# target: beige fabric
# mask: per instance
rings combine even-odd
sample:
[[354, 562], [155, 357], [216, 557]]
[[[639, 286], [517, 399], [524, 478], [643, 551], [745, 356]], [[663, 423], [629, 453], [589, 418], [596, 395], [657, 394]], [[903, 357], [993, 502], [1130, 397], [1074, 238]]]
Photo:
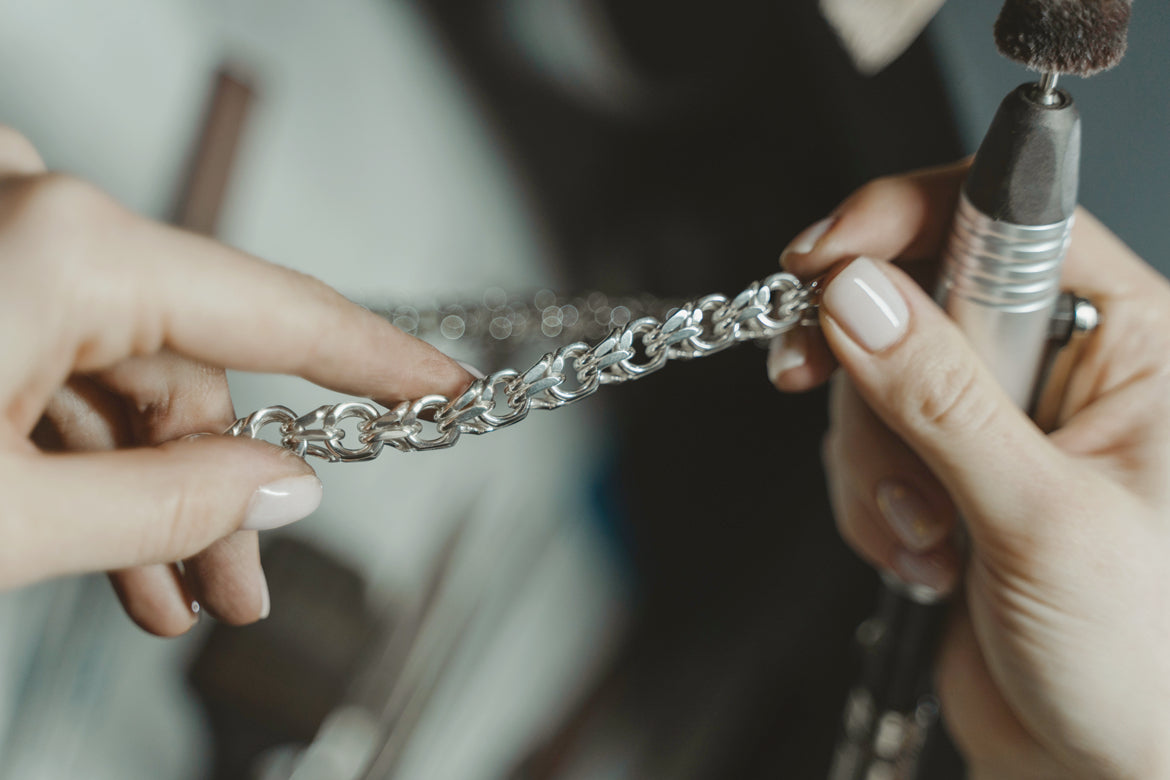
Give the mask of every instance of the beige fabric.
[[834, 30], [859, 71], [867, 76], [878, 73], [904, 52], [921, 32], [943, 4], [944, 0], [820, 0], [821, 11]]

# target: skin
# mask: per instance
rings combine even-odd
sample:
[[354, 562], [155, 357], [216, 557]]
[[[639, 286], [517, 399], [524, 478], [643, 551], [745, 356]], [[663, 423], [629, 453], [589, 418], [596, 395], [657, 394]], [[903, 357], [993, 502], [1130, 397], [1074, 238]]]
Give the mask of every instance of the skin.
[[[260, 618], [264, 587], [256, 532], [239, 530], [256, 489], [271, 482], [314, 473], [303, 460], [266, 443], [218, 436], [235, 418], [223, 369], [294, 374], [335, 390], [391, 403], [436, 392], [456, 396], [472, 379], [464, 370], [432, 347], [405, 334], [318, 281], [202, 237], [176, 230], [132, 214], [86, 183], [47, 170], [32, 144], [13, 130], [0, 125], [0, 354], [6, 355], [0, 383], [0, 486], [7, 500], [0, 521], [0, 589], [61, 575], [106, 570], [129, 616], [147, 631], [166, 636], [181, 634], [194, 624], [193, 599], [224, 622], [244, 625]], [[247, 297], [224, 291], [248, 289]]]
[[[831, 428], [826, 438], [825, 459], [837, 523], [846, 542], [872, 565], [914, 579], [902, 562], [908, 554], [931, 563], [942, 589], [954, 589], [953, 613], [936, 669], [945, 720], [976, 778], [1150, 778], [1170, 776], [1166, 736], [1170, 711], [1170, 568], [1170, 352], [1170, 285], [1089, 214], [1079, 213], [1064, 273], [1063, 286], [1093, 300], [1102, 312], [1102, 324], [1081, 350], [1065, 354], [1060, 371], [1066, 380], [1045, 394], [1046, 433], [1011, 405], [955, 328], [906, 270], [923, 279], [937, 262], [966, 165], [874, 181], [839, 206], [834, 224], [810, 253], [785, 255], [782, 262], [801, 278], [815, 278], [862, 255], [874, 259], [908, 305], [910, 320], [900, 340], [874, 354], [862, 347], [843, 324], [850, 314], [822, 308], [822, 334], [794, 345], [808, 355], [807, 363], [774, 377], [779, 390], [800, 392], [832, 378]], [[889, 478], [911, 487], [928, 509], [935, 540], [925, 547], [910, 545], [887, 521], [875, 496], [876, 484]], [[960, 556], [951, 533], [961, 515], [969, 535], [968, 553]]]

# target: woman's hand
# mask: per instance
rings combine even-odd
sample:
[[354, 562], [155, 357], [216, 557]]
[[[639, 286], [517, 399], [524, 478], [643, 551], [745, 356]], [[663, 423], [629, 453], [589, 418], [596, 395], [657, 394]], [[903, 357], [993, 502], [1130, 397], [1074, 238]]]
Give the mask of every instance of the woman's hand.
[[129, 615], [147, 630], [164, 635], [182, 634], [196, 621], [189, 604], [195, 599], [220, 619], [239, 625], [267, 616], [268, 591], [259, 562], [256, 532], [301, 519], [320, 502], [321, 485], [305, 461], [266, 443], [207, 434], [220, 434], [234, 419], [223, 368], [295, 374], [334, 389], [389, 403], [434, 392], [458, 394], [472, 378], [459, 365], [311, 278], [262, 261], [215, 242], [139, 218], [83, 182], [47, 172], [32, 145], [14, 131], [0, 126], [0, 350], [6, 366], [0, 381], [0, 487], [6, 497], [0, 523], [0, 587], [12, 587], [55, 575], [107, 570]]
[[847, 264], [824, 288], [820, 332], [808, 330], [775, 345], [768, 364], [773, 381], [781, 390], [802, 390], [821, 383], [839, 362], [831, 400], [832, 422], [824, 450], [834, 511], [843, 538], [872, 565], [943, 591], [956, 587], [963, 564], [951, 533], [961, 515], [970, 534], [969, 555], [936, 673], [946, 721], [976, 777], [1165, 777], [1170, 770], [1170, 406], [1170, 285], [1087, 213], [1078, 213], [1063, 286], [1095, 301], [1102, 324], [1079, 353], [1064, 356], [1067, 381], [1047, 398], [1054, 430], [1046, 435], [1005, 397], [953, 324], [911, 277], [925, 278], [937, 262], [966, 168], [958, 166], [872, 182], [849, 198], [832, 217], [797, 238], [782, 260], [791, 271], [807, 279]]

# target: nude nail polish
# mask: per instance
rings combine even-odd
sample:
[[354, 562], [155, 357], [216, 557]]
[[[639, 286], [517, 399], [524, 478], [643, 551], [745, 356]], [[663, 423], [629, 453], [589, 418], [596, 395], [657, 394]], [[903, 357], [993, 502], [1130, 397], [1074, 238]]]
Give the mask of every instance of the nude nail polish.
[[879, 482], [875, 490], [875, 501], [880, 513], [904, 545], [914, 553], [928, 549], [944, 539], [947, 532], [947, 523], [934, 515], [925, 500], [916, 492], [900, 481], [887, 479]]
[[822, 300], [822, 307], [847, 333], [856, 342], [869, 352], [879, 352], [891, 346], [901, 339], [908, 327], [909, 313], [906, 303], [894, 285], [873, 260], [863, 257], [859, 257], [832, 279], [825, 289]]
[[305, 475], [275, 481], [262, 486], [256, 490], [248, 506], [242, 528], [246, 530], [264, 531], [280, 527], [304, 518], [316, 510], [320, 504], [322, 496], [322, 485], [315, 475]]

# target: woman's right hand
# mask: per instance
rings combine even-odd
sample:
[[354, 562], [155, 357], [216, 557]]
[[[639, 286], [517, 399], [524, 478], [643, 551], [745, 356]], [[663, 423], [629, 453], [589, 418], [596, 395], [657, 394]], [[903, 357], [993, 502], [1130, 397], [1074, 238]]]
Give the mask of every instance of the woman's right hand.
[[432, 393], [459, 394], [472, 378], [458, 364], [311, 278], [265, 262], [208, 239], [160, 225], [130, 213], [86, 183], [47, 171], [32, 145], [13, 130], [0, 126], [0, 351], [5, 365], [0, 387], [0, 486], [6, 501], [0, 524], [0, 589], [59, 575], [108, 570], [128, 614], [147, 630], [167, 636], [184, 632], [196, 621], [189, 605], [196, 600], [218, 618], [237, 625], [267, 616], [268, 594], [258, 555], [257, 532], [300, 519], [314, 510], [321, 499], [321, 485], [305, 461], [267, 443], [219, 436], [235, 419], [223, 369], [295, 374], [336, 390], [391, 403]]
[[[824, 444], [831, 499], [842, 536], [867, 561], [902, 578], [943, 591], [960, 588], [936, 673], [946, 721], [976, 777], [1170, 777], [1170, 419], [1170, 285], [1086, 212], [1079, 212], [1063, 280], [1066, 287], [1092, 300], [1101, 311], [1101, 324], [1083, 349], [1063, 356], [1068, 379], [1051, 399], [1052, 432], [1047, 435], [1010, 402], [944, 312], [894, 261], [925, 277], [937, 265], [966, 165], [875, 181], [851, 197], [813, 234], [800, 237], [785, 258], [786, 267], [806, 279], [837, 270], [823, 291], [820, 333], [805, 333], [778, 346], [771, 359], [772, 379], [784, 391], [819, 385], [839, 362], [831, 400], [831, 429]], [[969, 552], [961, 556], [952, 532], [961, 515], [969, 533]]]

